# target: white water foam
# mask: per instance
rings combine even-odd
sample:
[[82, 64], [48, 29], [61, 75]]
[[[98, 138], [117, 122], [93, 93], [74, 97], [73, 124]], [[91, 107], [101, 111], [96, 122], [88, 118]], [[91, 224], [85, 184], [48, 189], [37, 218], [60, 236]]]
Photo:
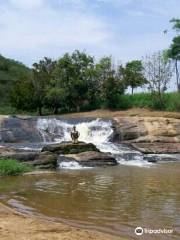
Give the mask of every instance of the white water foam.
[[58, 165], [59, 168], [64, 169], [78, 170], [79, 169], [89, 169], [92, 167], [87, 167], [81, 166], [78, 162], [74, 161], [65, 162], [64, 160], [64, 162], [60, 162]]
[[116, 158], [119, 164], [131, 166], [144, 167], [149, 167], [153, 165], [153, 163], [148, 162], [140, 158], [141, 159], [136, 158], [133, 160], [127, 160], [120, 158]]
[[[100, 144], [101, 143], [106, 142], [110, 139], [109, 138], [113, 132], [113, 130], [111, 126], [112, 125], [111, 121], [104, 121], [100, 119], [96, 119], [88, 122], [76, 123], [76, 127], [80, 134], [79, 140], [88, 143]], [[71, 140], [70, 133], [74, 124], [71, 124], [64, 121], [53, 118], [47, 119], [43, 119], [39, 118], [37, 122], [37, 127], [39, 131], [42, 136], [44, 142], [48, 142], [52, 141], [49, 139], [54, 139], [52, 140], [56, 142], [69, 141]]]
[[[148, 162], [143, 160], [143, 156], [140, 152], [133, 150], [126, 146], [126, 147], [120, 144], [117, 144], [110, 142], [113, 133], [112, 122], [107, 120], [107, 121], [98, 118], [98, 119], [85, 122], [80, 122], [75, 124], [77, 129], [80, 133], [79, 140], [88, 143], [92, 143], [96, 145], [102, 152], [109, 152], [115, 157], [119, 164], [133, 165], [136, 166], [145, 167], [150, 165]], [[43, 141], [47, 143], [48, 142], [54, 142], [71, 141], [70, 133], [74, 124], [69, 123], [65, 121], [54, 118], [39, 118], [37, 122], [37, 128], [42, 136]], [[81, 165], [74, 161], [70, 162], [61, 162], [59, 165], [60, 168], [79, 169], [83, 168]]]

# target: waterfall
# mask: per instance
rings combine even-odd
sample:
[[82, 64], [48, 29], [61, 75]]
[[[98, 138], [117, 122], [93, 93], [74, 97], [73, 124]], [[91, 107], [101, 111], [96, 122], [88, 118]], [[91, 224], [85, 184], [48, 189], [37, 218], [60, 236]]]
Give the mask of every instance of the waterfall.
[[[124, 164], [142, 166], [147, 165], [151, 165], [143, 160], [143, 155], [139, 152], [132, 149], [122, 144], [118, 144], [111, 142], [113, 134], [112, 122], [109, 120], [104, 120], [99, 118], [94, 120], [84, 121], [80, 121], [76, 120], [75, 123], [69, 120], [62, 120], [54, 118], [39, 118], [37, 121], [37, 128], [44, 142], [47, 143], [67, 141], [71, 141], [70, 133], [74, 124], [80, 133], [79, 141], [82, 141], [88, 143], [92, 143], [96, 145], [102, 152], [108, 152], [112, 154], [116, 158], [119, 163]], [[77, 163], [74, 168], [78, 168]], [[71, 163], [71, 167], [74, 165]]]
[[[93, 143], [96, 145], [109, 141], [112, 134], [113, 134], [112, 123], [111, 121], [107, 121], [99, 119], [98, 119], [87, 122], [80, 122], [75, 124], [77, 129], [80, 133], [80, 135], [79, 140], [88, 143]], [[67, 121], [62, 120], [54, 119], [56, 118], [43, 119], [39, 118], [37, 122], [37, 128], [39, 131], [41, 135], [44, 142], [56, 142], [69, 141], [71, 140], [70, 133], [74, 124], [66, 122]]]

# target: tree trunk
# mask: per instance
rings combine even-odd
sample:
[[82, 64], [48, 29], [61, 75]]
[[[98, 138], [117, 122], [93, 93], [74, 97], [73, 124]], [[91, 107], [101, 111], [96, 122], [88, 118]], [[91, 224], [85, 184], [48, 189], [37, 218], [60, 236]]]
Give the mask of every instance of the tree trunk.
[[132, 96], [134, 92], [134, 88], [132, 86]]

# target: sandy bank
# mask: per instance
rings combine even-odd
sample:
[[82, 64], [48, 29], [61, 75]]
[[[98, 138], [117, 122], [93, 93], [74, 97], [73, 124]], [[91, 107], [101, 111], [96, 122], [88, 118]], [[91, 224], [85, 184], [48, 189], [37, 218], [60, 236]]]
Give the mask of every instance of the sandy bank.
[[[87, 112], [71, 113], [55, 115], [55, 116], [70, 117], [78, 118], [81, 117], [109, 118], [120, 117], [134, 117], [132, 116], [141, 117], [158, 117], [173, 118], [180, 119], [180, 112], [175, 112], [159, 111], [155, 111], [143, 108], [130, 108], [132, 109], [124, 110], [115, 110], [113, 111], [109, 110], [105, 110], [101, 109], [89, 111]], [[16, 116], [21, 118], [25, 118], [25, 119], [30, 117], [32, 116], [17, 114], [15, 114]], [[10, 115], [0, 115], [0, 121], [4, 119], [10, 117]]]
[[14, 210], [7, 207], [0, 203], [0, 239], [3, 240], [61, 240], [91, 240], [123, 240], [124, 238], [112, 236], [106, 234], [85, 230], [71, 227], [67, 225], [59, 223], [56, 223], [41, 219], [33, 217], [26, 216], [22, 214], [18, 213]]
[[60, 116], [69, 117], [75, 117], [73, 118], [84, 117], [106, 118], [123, 117], [156, 117], [173, 118], [180, 119], [180, 113], [178, 112], [157, 111], [147, 110], [149, 109], [137, 108], [131, 108], [133, 109], [123, 110], [119, 111], [119, 110], [112, 111], [110, 110], [97, 110], [85, 112], [75, 113], [70, 113], [62, 115]]

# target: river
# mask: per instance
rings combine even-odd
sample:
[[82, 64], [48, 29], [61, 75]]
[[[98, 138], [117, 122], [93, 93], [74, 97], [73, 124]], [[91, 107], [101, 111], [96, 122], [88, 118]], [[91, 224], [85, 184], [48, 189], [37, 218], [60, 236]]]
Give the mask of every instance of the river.
[[[119, 163], [119, 165], [114, 167], [98, 168], [85, 168], [75, 163], [60, 165], [57, 170], [50, 174], [18, 176], [14, 177], [5, 177], [0, 179], [0, 201], [26, 214], [35, 215], [55, 221], [65, 222], [71, 225], [127, 237], [135, 239], [139, 239], [134, 232], [136, 227], [151, 229], [165, 228], [174, 230], [172, 234], [144, 234], [141, 239], [180, 239], [180, 220], [179, 216], [180, 204], [180, 162], [165, 162], [153, 164], [145, 161], [142, 154], [127, 147], [121, 144], [112, 143], [111, 139], [113, 132], [110, 121], [102, 121], [98, 119], [96, 120], [77, 123], [77, 128], [81, 133], [81, 140], [88, 142], [93, 142], [101, 151], [110, 152], [114, 155]], [[69, 132], [74, 123], [70, 123], [54, 120], [40, 119], [37, 123], [37, 128], [41, 135], [44, 143], [51, 142], [60, 142], [64, 140], [69, 140]]]

